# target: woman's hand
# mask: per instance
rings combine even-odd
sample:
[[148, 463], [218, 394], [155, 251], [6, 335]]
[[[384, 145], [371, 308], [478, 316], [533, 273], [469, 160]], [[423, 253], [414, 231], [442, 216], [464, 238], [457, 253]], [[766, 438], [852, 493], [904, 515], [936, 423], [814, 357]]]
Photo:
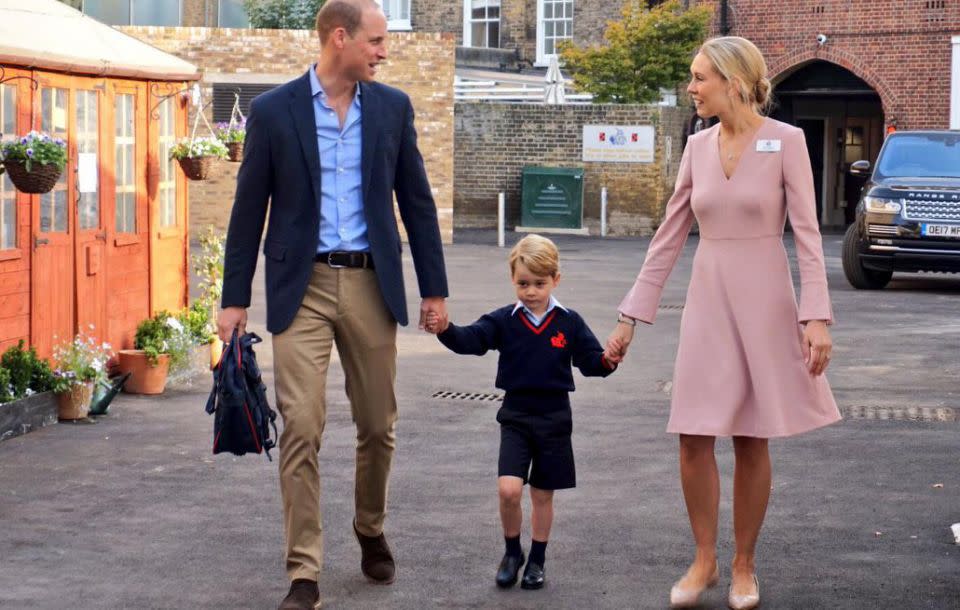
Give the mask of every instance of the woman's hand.
[[615, 362], [619, 363], [625, 356], [634, 334], [634, 326], [625, 322], [618, 322], [614, 329], [609, 336], [607, 340], [606, 351], [612, 358], [607, 359], [616, 358]]
[[804, 359], [810, 373], [816, 376], [821, 375], [828, 366], [832, 351], [832, 340], [824, 320], [813, 320], [807, 322], [804, 329], [801, 344]]

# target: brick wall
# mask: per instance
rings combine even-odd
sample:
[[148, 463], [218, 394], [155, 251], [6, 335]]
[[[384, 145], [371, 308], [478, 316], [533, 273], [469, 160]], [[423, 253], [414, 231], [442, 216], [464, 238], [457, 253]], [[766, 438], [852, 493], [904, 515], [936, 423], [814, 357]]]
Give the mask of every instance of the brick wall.
[[411, 24], [413, 31], [423, 33], [435, 33], [439, 32], [455, 34], [457, 44], [462, 44], [463, 18], [463, 0], [411, 0]]
[[[735, 10], [728, 11], [731, 34], [743, 36], [755, 42], [764, 54], [773, 80], [782, 79], [798, 67], [817, 59], [835, 63], [851, 71], [872, 86], [881, 96], [886, 123], [894, 121], [899, 129], [949, 128], [951, 36], [960, 32], [960, 2], [933, 2], [926, 0], [816, 0], [810, 1], [738, 0], [729, 3]], [[822, 46], [816, 43], [816, 34], [828, 35], [828, 42]], [[718, 0], [701, 0], [701, 4], [719, 5]], [[719, 14], [714, 21], [714, 31], [718, 34]]]
[[620, 0], [584, 0], [574, 3], [574, 39], [577, 44], [602, 44], [604, 41], [603, 37], [608, 21], [620, 19], [624, 2]]
[[[453, 113], [454, 37], [448, 34], [391, 33], [388, 48], [391, 57], [379, 75], [382, 82], [400, 87], [410, 95], [415, 109], [419, 143], [438, 209], [443, 237], [447, 241], [452, 240], [453, 162]], [[316, 58], [319, 44], [313, 31], [191, 28], [127, 27], [123, 31], [199, 66], [205, 72], [201, 85], [206, 102], [211, 99], [213, 82], [236, 82], [281, 83], [301, 75]], [[207, 225], [225, 229], [234, 195], [236, 171], [240, 164], [221, 162], [216, 165], [210, 180], [190, 183], [190, 223], [195, 229]]]
[[[454, 224], [458, 227], [496, 227], [497, 193], [505, 191], [507, 203], [507, 225], [512, 228], [519, 223], [521, 174], [523, 165], [543, 165], [563, 167], [584, 167], [584, 223], [593, 233], [598, 233], [601, 187], [608, 187], [608, 213], [610, 234], [649, 234], [658, 225], [666, 200], [672, 192], [681, 153], [680, 144], [687, 113], [685, 109], [627, 105], [576, 105], [550, 106], [525, 104], [457, 103], [455, 129]], [[655, 164], [582, 163], [582, 129], [584, 124], [657, 125]], [[666, 158], [669, 145], [670, 159]]]

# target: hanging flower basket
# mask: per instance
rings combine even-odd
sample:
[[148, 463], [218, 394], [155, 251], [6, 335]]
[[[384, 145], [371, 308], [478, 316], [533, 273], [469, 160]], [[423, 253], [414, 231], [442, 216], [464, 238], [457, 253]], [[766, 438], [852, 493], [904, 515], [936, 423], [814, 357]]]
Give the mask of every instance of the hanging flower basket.
[[205, 156], [201, 157], [185, 157], [177, 160], [183, 170], [187, 178], [193, 180], [207, 180], [210, 170], [216, 157], [212, 156]]
[[207, 180], [214, 160], [226, 158], [228, 152], [227, 148], [218, 138], [185, 138], [176, 144], [170, 151], [170, 157], [178, 161], [186, 176], [192, 180]]
[[60, 177], [66, 165], [66, 143], [61, 139], [54, 139], [43, 133], [32, 131], [20, 138], [0, 144], [0, 158], [14, 186], [20, 191], [31, 194], [47, 193], [53, 189]]
[[[245, 121], [240, 114], [240, 120], [235, 120], [233, 117], [230, 122], [222, 122], [215, 125], [213, 132], [216, 138], [225, 143], [228, 149], [228, 160], [232, 162], [240, 162], [242, 159], [245, 136]], [[235, 113], [240, 112], [235, 109]]]
[[32, 168], [28, 170], [25, 162], [8, 160], [3, 163], [8, 171], [9, 177], [14, 186], [22, 192], [30, 194], [40, 194], [50, 192], [59, 180], [62, 170], [53, 164], [32, 164]]
[[228, 160], [231, 162], [238, 162], [242, 161], [243, 152], [244, 146], [244, 142], [230, 142], [227, 144], [228, 152]]

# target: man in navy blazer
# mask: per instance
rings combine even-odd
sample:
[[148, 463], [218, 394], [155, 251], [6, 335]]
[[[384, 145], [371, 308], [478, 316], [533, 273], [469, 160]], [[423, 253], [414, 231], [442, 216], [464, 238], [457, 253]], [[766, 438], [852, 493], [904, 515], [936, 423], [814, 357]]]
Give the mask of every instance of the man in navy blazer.
[[353, 526], [362, 550], [361, 570], [370, 581], [386, 584], [394, 581], [396, 565], [382, 532], [397, 413], [395, 392], [397, 324], [408, 324], [401, 260], [401, 241], [394, 211], [394, 193], [409, 242], [421, 294], [420, 328], [431, 311], [445, 318], [446, 276], [436, 209], [417, 144], [412, 104], [404, 92], [373, 82], [379, 63], [386, 59], [387, 20], [374, 0], [328, 0], [316, 18], [321, 51], [318, 62], [303, 76], [257, 97], [250, 106], [244, 152], [227, 237], [221, 314], [218, 323], [220, 337], [228, 341], [235, 327], [244, 332], [261, 235], [270, 209], [264, 244], [268, 330], [273, 334], [275, 382], [278, 408], [285, 423], [280, 439], [280, 475], [286, 539], [286, 568], [292, 586], [280, 608], [312, 608], [320, 601], [317, 583], [322, 561], [322, 532], [320, 523], [318, 454], [326, 413], [326, 375], [334, 342], [345, 372], [347, 392], [357, 430], [355, 516]]

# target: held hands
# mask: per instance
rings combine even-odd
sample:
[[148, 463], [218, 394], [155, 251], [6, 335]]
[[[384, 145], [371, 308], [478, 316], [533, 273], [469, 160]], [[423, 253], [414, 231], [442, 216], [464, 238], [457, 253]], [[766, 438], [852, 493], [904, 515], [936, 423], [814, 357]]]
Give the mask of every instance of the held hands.
[[616, 326], [609, 336], [604, 353], [604, 357], [611, 363], [618, 364], [623, 361], [634, 334], [634, 326], [623, 322], [618, 322]]
[[449, 320], [444, 298], [440, 297], [427, 297], [422, 300], [420, 314], [419, 328], [433, 334], [438, 334], [444, 331], [449, 324]]
[[818, 376], [824, 372], [830, 361], [832, 350], [832, 340], [826, 324], [823, 320], [813, 320], [806, 323], [801, 340], [801, 347], [805, 363], [808, 367], [809, 372], [813, 375]]

